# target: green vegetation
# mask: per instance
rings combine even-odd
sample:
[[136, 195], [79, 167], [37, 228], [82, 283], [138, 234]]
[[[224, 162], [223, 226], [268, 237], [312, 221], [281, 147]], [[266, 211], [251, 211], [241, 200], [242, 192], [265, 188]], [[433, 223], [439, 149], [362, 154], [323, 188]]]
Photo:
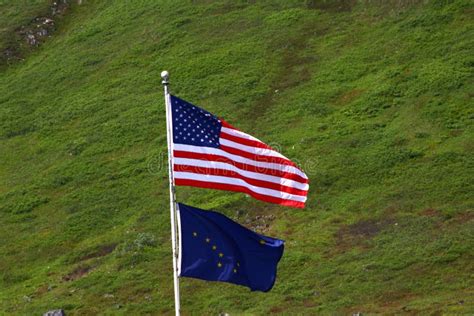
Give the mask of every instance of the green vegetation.
[[[242, 287], [190, 279], [181, 280], [182, 314], [201, 315], [223, 313], [252, 315], [280, 314], [423, 313], [474, 314], [473, 131], [473, 101], [474, 29], [472, 0], [386, 1], [375, 5], [373, 1], [181, 1], [86, 1], [71, 8], [53, 37], [19, 62], [0, 71], [0, 314], [37, 315], [54, 308], [64, 308], [69, 315], [106, 314], [173, 314], [173, 301], [166, 161], [166, 141], [163, 98], [159, 74], [164, 68], [170, 71], [172, 92], [225, 118], [230, 123], [279, 148], [284, 155], [300, 162], [312, 181], [306, 210], [286, 208], [253, 200], [242, 194], [179, 187], [178, 200], [201, 208], [216, 209], [250, 227], [262, 226], [260, 215], [276, 215], [264, 233], [287, 240], [275, 288], [269, 293], [253, 293]], [[1, 1], [0, 48], [8, 46], [6, 33], [48, 6], [44, 1]]]
[[26, 42], [26, 35], [21, 36], [20, 33], [25, 30], [20, 27], [24, 26], [33, 25], [37, 26], [38, 22], [32, 19], [38, 15], [42, 15], [47, 12], [48, 6], [45, 0], [27, 1], [23, 0], [21, 1], [5, 0], [0, 2], [0, 41], [1, 45], [0, 60], [0, 71], [2, 71], [5, 65], [9, 65], [19, 60], [23, 60], [25, 55], [32, 49]]

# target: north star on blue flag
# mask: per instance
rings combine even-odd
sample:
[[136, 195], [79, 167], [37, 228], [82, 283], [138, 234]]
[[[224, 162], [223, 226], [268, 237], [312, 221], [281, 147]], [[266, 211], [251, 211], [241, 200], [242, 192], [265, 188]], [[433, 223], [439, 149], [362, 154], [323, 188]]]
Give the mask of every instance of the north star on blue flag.
[[172, 161], [174, 173], [175, 185], [191, 186], [231, 191], [243, 192], [257, 199], [282, 205], [301, 208], [305, 206], [309, 186], [306, 174], [293, 162], [256, 138], [235, 128], [228, 123], [212, 114], [192, 104], [171, 95], [170, 99], [172, 115], [173, 151]]
[[232, 283], [249, 287], [253, 291], [260, 291], [267, 292], [273, 287], [276, 277], [277, 265], [283, 254], [285, 241], [258, 234], [238, 224], [220, 213], [198, 209], [178, 202], [178, 210], [180, 226], [180, 240], [179, 275], [183, 277], [189, 277], [212, 281], [218, 281]]

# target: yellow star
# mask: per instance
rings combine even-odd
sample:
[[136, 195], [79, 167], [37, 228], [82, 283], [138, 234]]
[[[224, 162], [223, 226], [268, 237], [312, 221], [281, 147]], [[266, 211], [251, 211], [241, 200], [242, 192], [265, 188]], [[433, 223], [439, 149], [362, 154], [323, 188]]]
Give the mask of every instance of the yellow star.
[[205, 239], [208, 244], [210, 242], [210, 238], [207, 238]]
[[219, 253], [219, 257], [223, 258], [221, 257], [223, 257], [223, 253]]
[[260, 240], [260, 244], [264, 245], [265, 243], [265, 241], [264, 240]]
[[217, 265], [219, 268], [222, 267], [222, 263], [220, 262], [219, 261]]
[[197, 236], [197, 232], [193, 232], [193, 236], [196, 237]]
[[235, 273], [237, 273], [237, 269], [234, 268], [233, 271]]
[[214, 250], [218, 249], [217, 248], [217, 246], [213, 245], [212, 248]]

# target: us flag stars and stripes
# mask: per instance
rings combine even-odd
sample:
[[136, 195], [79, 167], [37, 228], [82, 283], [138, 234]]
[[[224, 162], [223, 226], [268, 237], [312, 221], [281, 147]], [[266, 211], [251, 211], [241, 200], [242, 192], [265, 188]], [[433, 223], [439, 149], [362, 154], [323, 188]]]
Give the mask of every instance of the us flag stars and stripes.
[[245, 193], [259, 200], [293, 207], [304, 208], [309, 186], [307, 175], [290, 160], [259, 140], [235, 128], [223, 120], [204, 110], [183, 100], [171, 95], [173, 146], [173, 165], [175, 185], [182, 186], [190, 186], [241, 192]]

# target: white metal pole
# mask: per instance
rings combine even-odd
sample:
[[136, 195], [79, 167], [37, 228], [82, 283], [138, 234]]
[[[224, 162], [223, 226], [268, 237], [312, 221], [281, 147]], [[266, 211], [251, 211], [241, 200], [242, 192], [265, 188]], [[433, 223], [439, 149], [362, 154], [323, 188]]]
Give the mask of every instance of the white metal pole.
[[177, 257], [178, 251], [177, 253], [176, 210], [176, 206], [175, 191], [172, 161], [173, 150], [172, 145], [173, 145], [172, 132], [171, 100], [168, 87], [169, 81], [169, 74], [166, 70], [161, 73], [163, 88], [164, 86], [164, 92], [166, 108], [166, 112], [168, 155], [169, 181], [170, 207], [171, 230], [172, 244], [173, 266], [174, 289], [175, 307], [175, 312], [176, 316], [180, 316], [180, 304], [179, 283], [178, 276]]

